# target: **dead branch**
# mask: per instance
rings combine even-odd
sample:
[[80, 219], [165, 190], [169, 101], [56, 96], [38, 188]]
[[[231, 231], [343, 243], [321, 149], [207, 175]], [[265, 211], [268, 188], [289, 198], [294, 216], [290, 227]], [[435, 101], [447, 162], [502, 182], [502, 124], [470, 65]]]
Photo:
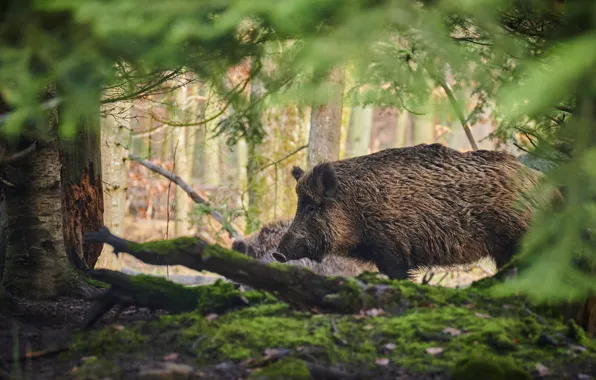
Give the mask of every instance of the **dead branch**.
[[441, 79], [437, 79], [437, 83], [443, 88], [447, 95], [451, 106], [460, 122], [471, 145], [474, 151], [478, 150], [478, 147], [474, 139], [470, 129], [467, 123], [463, 112], [459, 106], [452, 91], [448, 85], [445, 81]]
[[37, 142], [35, 140], [29, 147], [13, 154], [6, 156], [4, 154], [5, 152], [0, 153], [0, 165], [8, 164], [9, 163], [20, 159], [26, 156], [35, 150], [36, 150], [37, 146]]
[[259, 171], [262, 171], [274, 165], [276, 165], [283, 161], [287, 159], [308, 147], [308, 143], [296, 149], [279, 159], [270, 163], [259, 168]]
[[[178, 185], [178, 186], [184, 190], [195, 203], [210, 206], [210, 204], [207, 200], [203, 198], [197, 193], [183, 180], [180, 177], [164, 168], [157, 165], [147, 160], [129, 154], [130, 159], [167, 178]], [[210, 214], [216, 219], [229, 234], [231, 238], [237, 239], [242, 238], [242, 235], [232, 226], [226, 223], [222, 214], [215, 210], [210, 210]]]
[[[140, 244], [123, 239], [112, 234], [104, 227], [98, 231], [85, 234], [85, 241], [101, 242], [111, 245], [115, 254], [126, 252], [148, 264], [155, 265], [182, 265], [190, 269], [200, 271], [205, 270], [219, 274], [231, 280], [253, 288], [269, 292], [281, 300], [298, 309], [315, 312], [355, 313], [363, 309], [386, 306], [400, 299], [395, 289], [382, 285], [369, 286], [340, 277], [328, 277], [320, 276], [307, 269], [294, 266], [283, 267], [273, 264], [265, 264], [242, 254], [214, 245], [210, 245], [199, 239], [190, 240], [187, 238]], [[122, 277], [101, 279], [101, 281], [123, 288], [122, 283], [127, 276], [121, 273]], [[124, 287], [124, 292], [128, 294], [134, 289]], [[118, 284], [113, 283], [117, 280]]]

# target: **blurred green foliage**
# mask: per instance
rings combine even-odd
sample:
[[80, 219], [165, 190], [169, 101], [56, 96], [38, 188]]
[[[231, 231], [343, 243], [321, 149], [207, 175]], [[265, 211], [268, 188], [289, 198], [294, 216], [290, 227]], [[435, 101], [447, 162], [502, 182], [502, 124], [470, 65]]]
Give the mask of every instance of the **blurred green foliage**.
[[[525, 148], [554, 157], [561, 154], [570, 157], [548, 172], [551, 185], [566, 189], [564, 207], [543, 211], [524, 242], [524, 256], [534, 263], [508, 287], [541, 298], [581, 297], [596, 289], [592, 268], [578, 267], [572, 257], [584, 257], [583, 264], [595, 261], [596, 253], [592, 231], [596, 225], [596, 77], [596, 3], [592, 0], [468, 0], [457, 1], [325, 0], [219, 0], [213, 1], [179, 0], [152, 2], [133, 0], [11, 0], [0, 4], [0, 95], [11, 111], [0, 116], [1, 130], [7, 136], [23, 133], [42, 138], [47, 135], [47, 110], [60, 102], [60, 127], [63, 134], [73, 134], [84, 116], [98, 111], [97, 96], [103, 88], [122, 88], [122, 97], [135, 97], [151, 91], [172, 73], [187, 69], [212, 82], [222, 93], [231, 91], [224, 80], [227, 69], [247, 58], [254, 60], [252, 78], [262, 81], [266, 94], [246, 100], [239, 92], [231, 97], [234, 111], [218, 132], [227, 134], [232, 145], [241, 137], [261, 141], [264, 131], [250, 125], [256, 107], [265, 102], [312, 104], [326, 100], [325, 75], [332, 66], [348, 65], [355, 84], [348, 92], [358, 90], [356, 98], [361, 103], [396, 106], [418, 114], [426, 112], [430, 92], [451, 75], [450, 85], [460, 106], [464, 100], [462, 90], [471, 88], [480, 101], [466, 120], [472, 124], [488, 105], [501, 124], [494, 136], [509, 141], [521, 134], [529, 141]], [[445, 100], [444, 113], [454, 113]], [[46, 90], [56, 83], [57, 93]]]

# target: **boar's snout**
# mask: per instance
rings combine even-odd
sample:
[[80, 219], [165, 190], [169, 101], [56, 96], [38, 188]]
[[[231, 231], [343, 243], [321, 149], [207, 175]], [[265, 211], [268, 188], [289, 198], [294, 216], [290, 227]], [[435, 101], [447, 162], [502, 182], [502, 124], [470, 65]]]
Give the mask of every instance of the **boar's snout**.
[[287, 233], [282, 239], [274, 256], [279, 261], [284, 262], [290, 260], [295, 260], [303, 258], [308, 256], [308, 250], [305, 244], [301, 240], [293, 238], [293, 236], [291, 233]]

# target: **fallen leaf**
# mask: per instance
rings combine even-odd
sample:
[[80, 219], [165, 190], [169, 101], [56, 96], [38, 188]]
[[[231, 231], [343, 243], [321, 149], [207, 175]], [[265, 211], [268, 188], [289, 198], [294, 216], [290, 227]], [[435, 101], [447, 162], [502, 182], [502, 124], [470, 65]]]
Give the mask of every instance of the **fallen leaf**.
[[550, 370], [545, 366], [543, 364], [538, 362], [537, 364], [536, 362], [536, 369], [538, 373], [539, 376], [542, 377], [546, 376], [550, 374]]
[[169, 354], [164, 356], [163, 359], [166, 361], [174, 361], [178, 359], [179, 355], [178, 353], [171, 353]]
[[487, 314], [479, 313], [478, 312], [474, 314], [476, 315], [476, 316], [480, 318], [489, 319], [493, 318], [491, 316]]
[[430, 347], [425, 350], [426, 352], [427, 353], [434, 356], [439, 354], [443, 352], [444, 350], [444, 348], [440, 347]]
[[380, 358], [376, 359], [376, 364], [381, 366], [385, 366], [389, 364], [389, 359], [387, 358]]
[[458, 329], [449, 327], [448, 327], [443, 330], [443, 333], [448, 334], [452, 336], [458, 336], [462, 334], [462, 331]]
[[214, 313], [211, 313], [206, 316], [207, 321], [211, 321], [215, 320], [218, 316], [218, 315]]
[[388, 343], [384, 345], [383, 348], [387, 350], [392, 351], [396, 348], [396, 344], [390, 343]]

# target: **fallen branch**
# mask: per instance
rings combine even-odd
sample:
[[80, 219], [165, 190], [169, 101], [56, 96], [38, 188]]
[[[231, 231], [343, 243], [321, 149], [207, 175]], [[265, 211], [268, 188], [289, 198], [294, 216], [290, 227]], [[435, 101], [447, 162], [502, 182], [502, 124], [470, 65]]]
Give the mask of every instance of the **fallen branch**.
[[[140, 244], [123, 239], [112, 234], [104, 227], [97, 232], [85, 234], [85, 240], [106, 243], [112, 246], [115, 254], [126, 252], [145, 263], [153, 265], [182, 265], [190, 269], [200, 271], [205, 270], [219, 274], [231, 280], [253, 288], [269, 292], [281, 300], [298, 309], [316, 312], [356, 313], [363, 309], [385, 307], [399, 299], [395, 293], [396, 289], [380, 285], [369, 286], [341, 277], [328, 277], [320, 276], [307, 269], [294, 266], [283, 266], [279, 264], [265, 264], [246, 256], [216, 245], [209, 245], [200, 239], [192, 238], [184, 238]], [[134, 290], [121, 287], [126, 275], [121, 275], [125, 277], [106, 278], [101, 281], [118, 286], [126, 292]]]
[[[210, 204], [207, 200], [203, 198], [197, 193], [183, 180], [180, 177], [164, 168], [157, 165], [147, 160], [132, 155], [128, 155], [130, 159], [167, 178], [178, 185], [181, 189], [185, 191], [194, 202], [202, 205], [210, 206]], [[222, 214], [215, 210], [211, 210], [210, 213], [222, 226], [229, 234], [231, 238], [237, 239], [242, 238], [242, 235], [232, 226], [226, 223]]]
[[143, 307], [152, 310], [165, 310], [174, 314], [198, 310], [203, 313], [222, 313], [232, 309], [248, 306], [250, 302], [238, 292], [231, 292], [218, 295], [219, 299], [215, 302], [205, 304], [200, 301], [205, 298], [203, 294], [205, 287], [188, 287], [173, 283], [164, 278], [146, 275], [129, 276], [123, 273], [104, 269], [98, 270], [88, 270], [87, 274], [94, 279], [112, 285], [109, 289], [94, 298], [94, 302], [91, 309], [86, 316], [82, 325], [82, 329], [88, 329], [113, 307], [117, 305], [121, 305], [121, 310], [129, 306]]

